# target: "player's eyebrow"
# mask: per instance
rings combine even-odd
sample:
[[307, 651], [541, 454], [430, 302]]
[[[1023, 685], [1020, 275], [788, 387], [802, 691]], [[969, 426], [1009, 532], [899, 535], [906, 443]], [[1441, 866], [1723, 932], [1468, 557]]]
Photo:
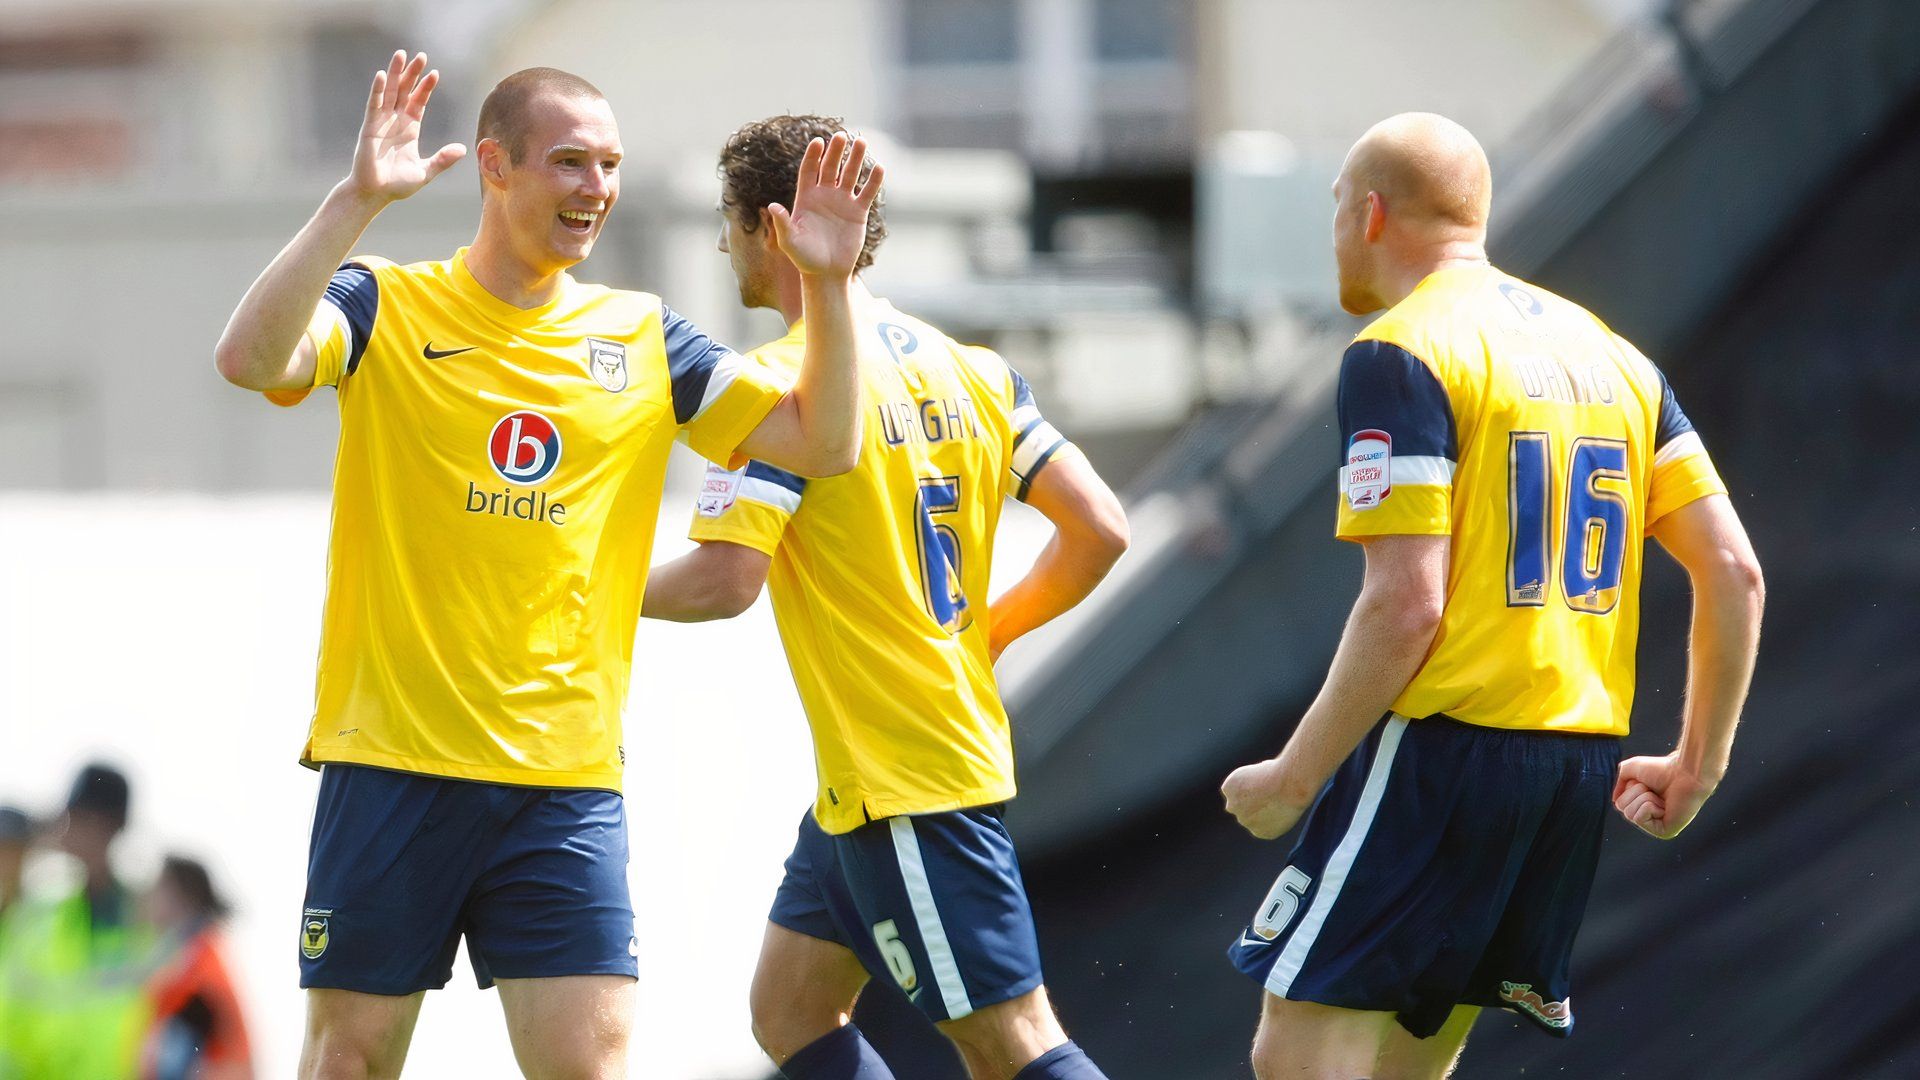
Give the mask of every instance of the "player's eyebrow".
[[[571, 153], [587, 156], [595, 156], [597, 152], [587, 147], [573, 144], [559, 144], [549, 149], [547, 157], [551, 157], [562, 154]], [[620, 149], [615, 149], [598, 153], [617, 159], [624, 156]]]

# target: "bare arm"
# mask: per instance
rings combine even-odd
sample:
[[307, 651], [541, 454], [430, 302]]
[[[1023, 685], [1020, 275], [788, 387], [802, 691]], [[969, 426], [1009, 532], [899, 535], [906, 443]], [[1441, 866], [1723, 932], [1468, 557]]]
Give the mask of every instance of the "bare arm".
[[215, 350], [217, 368], [228, 381], [252, 390], [298, 389], [313, 385], [316, 352], [304, 334], [332, 275], [379, 212], [390, 203], [409, 196], [465, 154], [465, 148], [453, 143], [423, 161], [418, 146], [420, 121], [439, 77], [437, 71], [427, 71], [424, 53], [406, 61], [404, 52], [396, 52], [387, 69], [375, 74], [350, 174], [333, 188], [314, 215], [253, 283], [232, 315]]
[[1322, 688], [1278, 757], [1234, 770], [1221, 787], [1229, 811], [1255, 836], [1270, 840], [1291, 829], [1341, 763], [1367, 735], [1417, 673], [1430, 648], [1443, 611], [1451, 539], [1445, 536], [1383, 536], [1365, 540], [1366, 566], [1364, 582]]
[[770, 571], [771, 556], [754, 548], [725, 541], [704, 541], [694, 551], [651, 569], [643, 603], [642, 617], [677, 622], [697, 622], [731, 618], [743, 613], [758, 598]]
[[792, 213], [775, 203], [767, 208], [778, 245], [801, 273], [806, 330], [803, 363], [795, 386], [743, 441], [738, 452], [806, 477], [832, 476], [851, 470], [857, 462], [861, 436], [857, 356], [850, 284], [864, 240], [866, 215], [879, 191], [885, 171], [876, 163], [860, 183], [867, 150], [865, 140], [849, 141], [839, 132], [828, 145], [814, 139], [802, 159]]
[[1627, 819], [1654, 837], [1671, 840], [1692, 821], [1726, 773], [1737, 722], [1753, 673], [1765, 595], [1763, 575], [1748, 538], [1727, 496], [1715, 494], [1698, 499], [1661, 518], [1653, 527], [1654, 538], [1685, 568], [1692, 582], [1693, 603], [1686, 699], [1679, 747], [1666, 756], [1633, 758], [1621, 763], [1614, 804]]
[[1127, 548], [1130, 540], [1127, 519], [1117, 498], [1084, 457], [1074, 453], [1049, 462], [1034, 479], [1026, 500], [1052, 522], [1056, 531], [1027, 574], [990, 605], [989, 654], [995, 661], [1010, 643], [1075, 607], [1102, 581]]

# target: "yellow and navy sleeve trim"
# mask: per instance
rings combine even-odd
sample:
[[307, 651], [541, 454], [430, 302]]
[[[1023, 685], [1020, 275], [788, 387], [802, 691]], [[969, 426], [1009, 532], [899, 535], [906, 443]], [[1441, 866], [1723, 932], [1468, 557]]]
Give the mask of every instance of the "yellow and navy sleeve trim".
[[268, 399], [276, 404], [289, 406], [303, 401], [311, 388], [338, 384], [357, 371], [371, 337], [378, 309], [378, 283], [372, 271], [356, 263], [348, 262], [337, 269], [330, 280], [304, 334], [314, 347], [316, 359], [314, 378], [310, 388], [267, 392]]
[[1041, 415], [1030, 386], [1020, 374], [1009, 366], [1013, 390], [1013, 407], [1010, 418], [1014, 434], [1009, 461], [1009, 468], [1015, 483], [1014, 497], [1025, 502], [1034, 480], [1049, 462], [1055, 459], [1069, 444], [1066, 438]]
[[784, 396], [789, 386], [755, 358], [742, 355], [717, 342], [663, 303], [659, 309], [676, 421], [682, 426], [689, 446], [709, 460], [736, 467], [742, 464], [736, 449]]
[[1649, 530], [1662, 517], [1704, 496], [1726, 493], [1726, 489], [1692, 424], [1681, 408], [1665, 376], [1656, 369], [1661, 387], [1661, 407], [1656, 421], [1651, 486], [1646, 514], [1646, 525]]
[[758, 461], [750, 461], [744, 468], [732, 471], [710, 464], [688, 537], [698, 542], [723, 541], [748, 546], [771, 556], [776, 550], [789, 520], [798, 510], [807, 485], [806, 479]]
[[1350, 345], [1342, 360], [1337, 407], [1341, 433], [1339, 470], [1340, 502], [1336, 535], [1344, 539], [1381, 535], [1444, 535], [1451, 532], [1451, 485], [1458, 457], [1457, 431], [1451, 400], [1436, 374], [1424, 361], [1399, 345], [1378, 339], [1363, 339]]

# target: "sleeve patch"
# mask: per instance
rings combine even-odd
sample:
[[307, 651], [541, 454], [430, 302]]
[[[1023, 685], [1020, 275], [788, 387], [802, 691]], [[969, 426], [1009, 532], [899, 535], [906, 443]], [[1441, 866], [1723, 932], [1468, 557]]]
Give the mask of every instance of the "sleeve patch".
[[1391, 493], [1392, 475], [1392, 435], [1380, 429], [1364, 429], [1354, 433], [1349, 439], [1341, 479], [1343, 493], [1354, 511], [1368, 510], [1378, 506]]
[[697, 514], [704, 517], [719, 517], [734, 505], [740, 494], [742, 484], [746, 477], [746, 469], [728, 470], [709, 463], [695, 507]]

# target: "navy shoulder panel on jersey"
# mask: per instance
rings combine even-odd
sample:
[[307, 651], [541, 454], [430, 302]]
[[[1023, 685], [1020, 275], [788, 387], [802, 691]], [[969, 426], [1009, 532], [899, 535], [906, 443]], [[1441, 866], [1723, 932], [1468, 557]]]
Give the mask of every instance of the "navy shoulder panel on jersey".
[[1036, 402], [1030, 386], [1021, 374], [1009, 364], [1008, 371], [1011, 377], [1013, 390], [1013, 406], [1015, 410], [1025, 407], [1036, 407]]
[[662, 327], [676, 421], [682, 425], [692, 420], [699, 411], [716, 368], [735, 352], [714, 340], [662, 302], [661, 307]]
[[378, 285], [372, 271], [358, 264], [348, 262], [335, 271], [325, 290], [324, 299], [342, 313], [352, 333], [344, 369], [349, 375], [356, 371], [370, 338], [378, 308]]
[[744, 470], [747, 477], [772, 483], [796, 494], [803, 494], [807, 483], [806, 479], [797, 475], [755, 459], [750, 461]]
[[1423, 361], [1398, 345], [1374, 338], [1353, 342], [1345, 351], [1339, 378], [1337, 411], [1341, 430], [1340, 465], [1345, 465], [1345, 448], [1356, 432], [1372, 429], [1390, 434], [1395, 456], [1432, 456], [1458, 460], [1457, 431], [1451, 402], [1441, 382]]
[[1661, 402], [1653, 448], [1657, 451], [1673, 439], [1694, 430], [1693, 426], [1681, 408], [1665, 375], [1656, 366], [1655, 371], [1659, 377], [1661, 389]]

